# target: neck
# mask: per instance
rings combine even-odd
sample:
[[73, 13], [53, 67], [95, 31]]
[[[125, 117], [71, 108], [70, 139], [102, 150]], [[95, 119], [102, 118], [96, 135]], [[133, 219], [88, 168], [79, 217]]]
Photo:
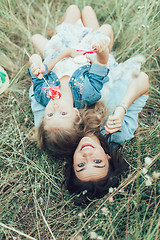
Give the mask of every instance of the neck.
[[63, 99], [64, 99], [69, 103], [67, 104], [72, 104], [72, 106], [74, 106], [74, 102], [73, 97], [70, 86], [69, 85], [69, 81], [70, 77], [69, 76], [65, 76], [60, 79], [61, 83], [61, 87], [60, 88], [62, 95]]

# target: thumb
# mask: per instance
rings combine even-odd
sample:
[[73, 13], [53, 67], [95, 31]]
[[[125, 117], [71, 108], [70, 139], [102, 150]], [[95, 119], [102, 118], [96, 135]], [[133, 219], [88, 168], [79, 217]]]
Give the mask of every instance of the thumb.
[[86, 54], [86, 57], [88, 61], [89, 61], [92, 65], [93, 61], [90, 55], [88, 54]]
[[115, 121], [115, 114], [111, 115], [110, 115], [108, 119], [109, 120], [113, 121], [114, 119]]

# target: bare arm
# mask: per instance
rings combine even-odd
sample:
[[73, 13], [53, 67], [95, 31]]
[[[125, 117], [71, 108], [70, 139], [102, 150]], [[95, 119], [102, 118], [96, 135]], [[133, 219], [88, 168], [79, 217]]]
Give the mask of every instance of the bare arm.
[[42, 64], [42, 59], [40, 55], [36, 54], [34, 54], [30, 57], [29, 62], [32, 74], [40, 79], [44, 78], [43, 77], [43, 75], [45, 71], [45, 67], [43, 63]]
[[119, 106], [116, 107], [114, 114], [109, 116], [106, 127], [105, 126], [106, 132], [107, 134], [116, 132], [117, 131], [121, 129], [122, 124], [125, 113], [125, 108], [128, 109], [135, 100], [139, 97], [144, 94], [147, 94], [149, 90], [149, 80], [148, 75], [143, 72], [141, 72], [138, 77], [134, 78], [133, 79], [129, 85], [129, 86], [126, 93]]
[[[42, 64], [42, 59], [40, 55], [36, 54], [33, 54], [30, 59], [29, 62], [29, 63], [31, 67], [31, 72], [32, 72], [34, 76], [39, 77], [37, 78], [42, 79], [43, 77], [43, 75], [45, 71], [45, 67], [43, 63]], [[52, 70], [56, 64], [64, 58], [69, 56], [72, 57], [72, 52], [75, 51], [69, 48], [68, 48], [64, 50], [60, 53], [60, 54], [48, 63], [47, 66], [48, 72]], [[76, 54], [80, 54], [82, 53], [78, 53]]]
[[98, 50], [95, 63], [102, 65], [107, 65], [108, 60], [109, 56], [109, 51], [108, 47], [109, 43], [107, 39], [106, 40], [105, 38], [101, 40], [92, 46], [93, 49], [97, 49]]
[[48, 71], [51, 71], [57, 63], [66, 57], [69, 57], [70, 55], [70, 48], [68, 48], [64, 50], [56, 57], [47, 64]]
[[[33, 74], [34, 75], [39, 78], [41, 79], [42, 78], [45, 71], [45, 67], [43, 63], [42, 64], [42, 59], [39, 54], [36, 54], [32, 55], [29, 62], [31, 66], [31, 70]], [[78, 52], [74, 49], [70, 48], [66, 48], [66, 49], [62, 51], [59, 55], [49, 62], [47, 65], [48, 72], [51, 71], [58, 62], [67, 57], [71, 57], [74, 58], [76, 56], [84, 54], [82, 52]]]

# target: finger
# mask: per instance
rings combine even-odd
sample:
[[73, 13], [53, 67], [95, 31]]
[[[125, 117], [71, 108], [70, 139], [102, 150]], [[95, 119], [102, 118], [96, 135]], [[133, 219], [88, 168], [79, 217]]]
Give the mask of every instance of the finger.
[[107, 45], [107, 41], [104, 39], [101, 40], [95, 44], [96, 49], [100, 50], [99, 51], [99, 53], [103, 51], [106, 51]]
[[120, 119], [116, 118], [111, 118], [113, 119], [110, 118], [109, 117], [107, 122], [112, 124], [114, 121], [114, 124], [119, 124], [121, 122]]
[[113, 120], [115, 119], [112, 120], [108, 119], [107, 124], [108, 125], [118, 125], [123, 123], [119, 120]]
[[40, 71], [40, 69], [36, 69], [35, 72], [36, 75], [39, 75]]
[[98, 50], [99, 53], [100, 47], [99, 43], [96, 43], [92, 45], [92, 49], [94, 49]]
[[31, 68], [36, 68], [40, 66], [34, 63], [32, 63]]
[[45, 70], [45, 69], [46, 68], [42, 67], [41, 66], [40, 73], [44, 74]]
[[43, 77], [43, 74], [39, 74], [38, 77], [40, 79], [44, 78]]
[[112, 129], [117, 128], [121, 129], [122, 125], [120, 124], [107, 124], [108, 129]]
[[120, 130], [119, 128], [109, 129], [106, 125], [105, 128], [107, 134], [111, 134]]
[[87, 61], [91, 63], [92, 65], [93, 61], [89, 54], [86, 54]]

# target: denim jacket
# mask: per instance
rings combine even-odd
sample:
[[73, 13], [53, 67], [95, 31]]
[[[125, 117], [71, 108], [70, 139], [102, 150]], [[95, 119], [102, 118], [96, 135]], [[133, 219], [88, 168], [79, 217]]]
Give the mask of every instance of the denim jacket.
[[50, 100], [50, 97], [47, 97], [47, 94], [44, 88], [50, 86], [60, 86], [60, 81], [57, 76], [53, 71], [48, 72], [47, 66], [44, 63], [45, 67], [45, 74], [44, 72], [43, 77], [46, 79], [44, 80], [43, 78], [41, 79], [33, 75], [29, 67], [28, 70], [30, 76], [31, 76], [33, 84], [33, 88], [34, 96], [37, 102], [44, 106], [46, 106]]
[[[92, 65], [88, 64], [81, 67], [76, 70], [71, 77], [69, 82], [73, 96], [74, 102], [74, 106], [77, 108], [81, 108], [85, 106], [85, 103], [88, 107], [89, 106], [95, 103], [101, 98], [101, 94], [100, 91], [102, 88], [104, 83], [108, 81], [109, 81], [108, 75], [109, 71], [109, 69], [105, 66], [93, 63]], [[29, 68], [28, 70], [31, 77], [32, 78], [34, 95], [37, 102], [43, 105], [44, 106], [46, 106], [50, 100], [51, 99], [47, 97], [45, 90], [43, 88], [48, 86], [44, 79], [40, 79], [34, 76]], [[53, 71], [48, 72], [46, 64], [45, 66], [45, 72], [43, 76], [50, 86], [51, 85], [60, 86], [60, 81], [57, 76]]]
[[105, 66], [100, 65], [95, 63], [91, 64], [93, 65], [88, 64], [81, 67], [76, 70], [73, 74], [69, 82], [73, 96], [74, 102], [75, 107], [79, 109], [79, 108], [83, 108], [85, 105], [89, 106], [95, 103], [101, 98], [101, 94], [100, 91], [103, 87], [103, 84], [109, 81], [108, 72], [109, 74], [109, 69]]

